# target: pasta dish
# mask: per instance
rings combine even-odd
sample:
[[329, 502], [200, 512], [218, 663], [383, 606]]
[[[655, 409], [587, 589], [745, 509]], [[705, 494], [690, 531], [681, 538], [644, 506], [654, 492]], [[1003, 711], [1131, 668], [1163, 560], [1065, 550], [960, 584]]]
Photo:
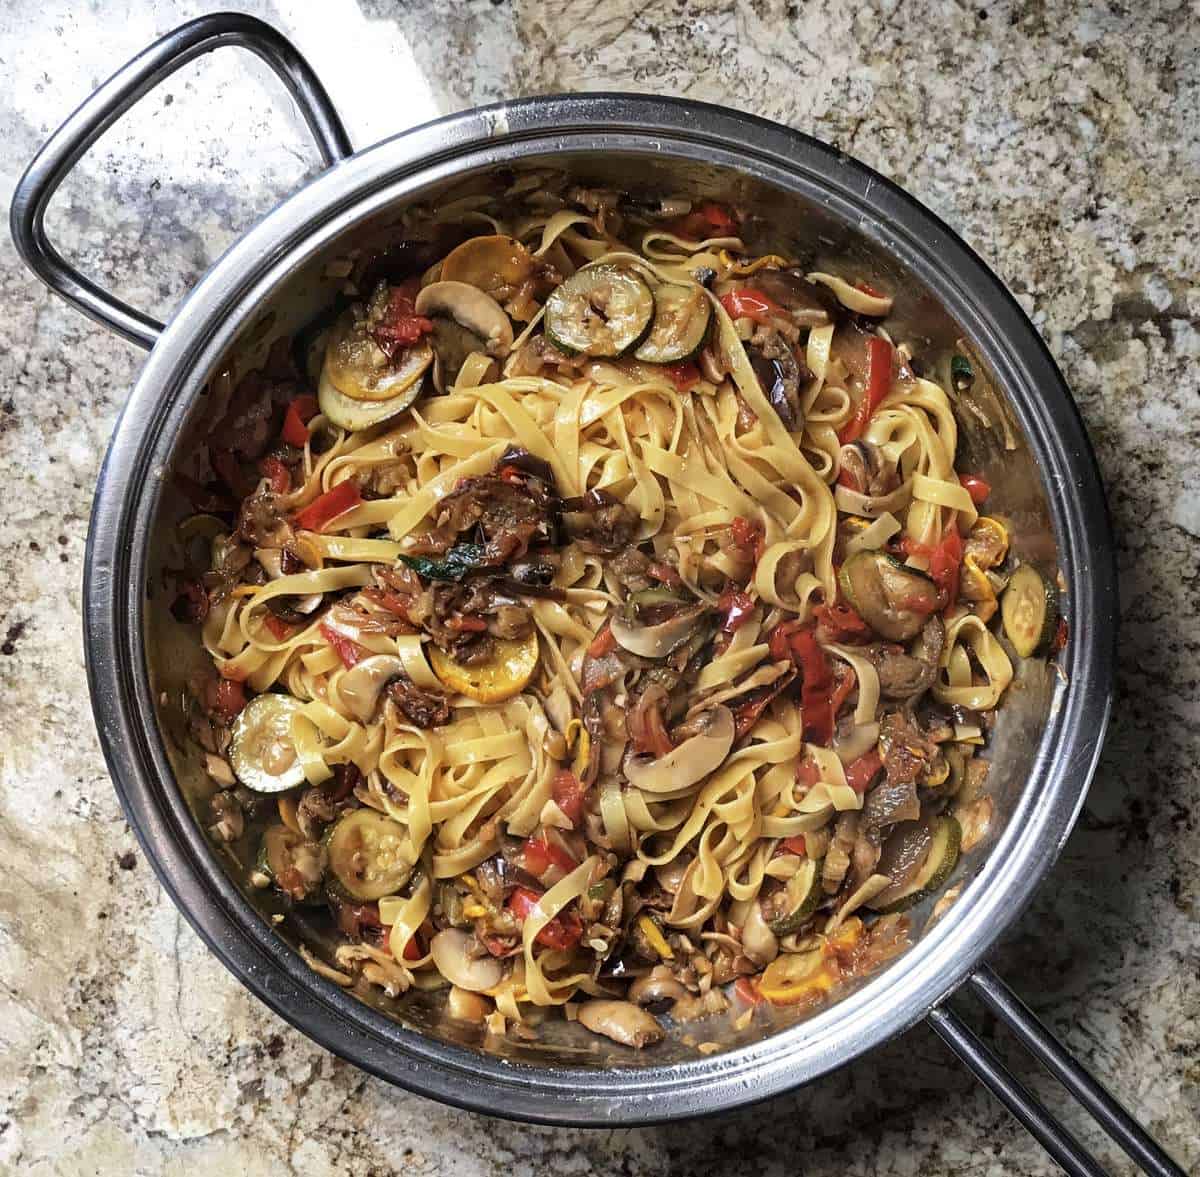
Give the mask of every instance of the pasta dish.
[[850, 273], [826, 273], [774, 252], [770, 227], [725, 204], [582, 189], [545, 173], [405, 214], [381, 246], [352, 253], [329, 270], [342, 294], [311, 327], [275, 342], [259, 366], [211, 382], [210, 480], [179, 480], [197, 508], [179, 527], [187, 566], [179, 572], [174, 615], [200, 628], [212, 668], [190, 682], [190, 733], [206, 749], [214, 835], [248, 867], [250, 883], [330, 924], [332, 950], [301, 949], [312, 967], [341, 986], [399, 996], [412, 988], [446, 990], [448, 1016], [525, 1037], [554, 1012], [633, 1048], [656, 1043], [671, 1025], [720, 1014], [747, 1023], [762, 1003], [815, 1009], [907, 947], [911, 906], [942, 891], [960, 855], [985, 837], [991, 809], [982, 750], [1017, 660], [1062, 642], [1053, 582], [1011, 556], [1006, 520], [987, 511], [989, 487], [978, 472], [959, 467], [955, 399], [975, 377], [968, 355], [924, 355], [886, 329], [893, 299]]

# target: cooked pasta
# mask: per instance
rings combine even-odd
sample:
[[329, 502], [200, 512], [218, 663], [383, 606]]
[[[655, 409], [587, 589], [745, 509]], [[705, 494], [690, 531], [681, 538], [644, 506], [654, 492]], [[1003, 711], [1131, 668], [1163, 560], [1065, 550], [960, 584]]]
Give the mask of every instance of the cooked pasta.
[[[193, 732], [209, 753], [217, 834], [252, 861], [250, 880], [292, 904], [327, 908], [341, 946], [318, 967], [347, 983], [388, 990], [450, 987], [449, 1015], [483, 1018], [492, 1033], [562, 1005], [587, 1028], [634, 1046], [658, 1040], [665, 1007], [676, 1022], [769, 1003], [814, 1007], [906, 946], [908, 907], [941, 887], [960, 853], [956, 805], [978, 799], [987, 763], [976, 756], [1013, 673], [1011, 651], [1030, 656], [1053, 635], [1053, 594], [1043, 577], [1004, 589], [1014, 565], [1003, 520], [979, 513], [989, 488], [956, 468], [955, 384], [973, 376], [965, 358], [921, 364], [884, 330], [892, 299], [848, 274], [806, 273], [785, 256], [756, 249], [735, 211], [714, 202], [652, 201], [569, 187], [548, 175], [537, 184], [408, 211], [391, 244], [350, 258], [341, 304], [242, 377], [210, 443], [214, 482], [188, 487], [204, 510], [182, 524], [184, 541], [206, 540], [204, 569], [182, 583], [175, 614], [199, 625], [216, 674], [194, 683]], [[1003, 589], [1006, 638], [993, 625]]]

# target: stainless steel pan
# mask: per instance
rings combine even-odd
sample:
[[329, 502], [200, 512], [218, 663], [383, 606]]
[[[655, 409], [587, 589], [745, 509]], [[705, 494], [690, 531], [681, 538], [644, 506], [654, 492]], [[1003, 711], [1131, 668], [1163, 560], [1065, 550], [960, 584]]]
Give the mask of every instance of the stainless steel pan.
[[[17, 187], [10, 220], [17, 247], [35, 274], [85, 313], [151, 353], [119, 421], [98, 483], [86, 557], [84, 622], [95, 717], [116, 788], [158, 877], [196, 930], [237, 977], [277, 1012], [327, 1048], [401, 1087], [474, 1110], [553, 1124], [626, 1125], [694, 1116], [759, 1100], [811, 1081], [924, 1018], [1071, 1174], [1104, 1172], [946, 1003], [960, 987], [981, 1000], [1078, 1099], [1146, 1173], [1181, 1175], [1181, 1171], [982, 962], [999, 935], [1018, 916], [1058, 855], [1082, 804], [1104, 735], [1113, 670], [1117, 599], [1113, 550], [1103, 493], [1087, 437], [1062, 378], [1031, 324], [998, 280], [947, 227], [885, 178], [811, 138], [753, 117], [696, 103], [627, 95], [597, 94], [524, 100], [447, 117], [355, 154], [322, 85], [281, 35], [247, 15], [220, 14], [195, 20], [165, 37], [114, 75], [67, 120], [36, 157]], [[806, 1021], [717, 1029], [723, 1050], [705, 1058], [674, 1037], [655, 1052], [634, 1055], [564, 1023], [549, 1023], [538, 1042], [482, 1047], [421, 994], [366, 1005], [309, 970], [292, 946], [303, 930], [290, 919], [277, 932], [264, 917], [263, 902], [208, 842], [194, 814], [207, 795], [203, 771], [179, 730], [177, 700], [186, 674], [204, 658], [193, 635], [172, 622], [159, 587], [183, 505], [171, 487], [169, 473], [190, 460], [205, 422], [205, 382], [232, 353], [246, 356], [308, 320], [333, 294], [323, 263], [382, 227], [406, 201], [431, 198], [498, 169], [516, 173], [551, 162], [586, 182], [729, 199], [770, 217], [794, 252], [863, 274], [896, 292], [899, 335], [936, 346], [965, 338], [986, 375], [978, 390], [979, 412], [962, 420], [964, 442], [1013, 525], [1016, 551], [1058, 564], [1065, 579], [1064, 607], [1071, 638], [1054, 665], [1026, 662], [1006, 701], [992, 742], [993, 833], [958, 868], [963, 893], [935, 924], [918, 908], [915, 947], [844, 1000]], [[263, 58], [289, 87], [329, 168], [258, 223], [209, 270], [165, 327], [116, 299], [80, 274], [53, 249], [42, 224], [48, 200], [80, 155], [135, 101], [182, 64], [221, 45], [243, 46]]]

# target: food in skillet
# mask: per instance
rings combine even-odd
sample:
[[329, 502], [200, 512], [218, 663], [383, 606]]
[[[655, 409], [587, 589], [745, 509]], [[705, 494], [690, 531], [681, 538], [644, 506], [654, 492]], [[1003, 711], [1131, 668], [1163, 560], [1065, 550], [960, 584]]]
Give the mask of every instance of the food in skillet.
[[213, 483], [187, 485], [201, 511], [183, 524], [184, 539], [209, 543], [207, 568], [181, 584], [176, 616], [200, 624], [215, 673], [194, 685], [192, 732], [208, 751], [216, 835], [253, 860], [252, 881], [337, 927], [337, 949], [311, 966], [345, 986], [447, 988], [450, 1015], [526, 1033], [552, 1008], [621, 1043], [642, 1047], [663, 1037], [662, 1017], [749, 1016], [759, 1002], [815, 1008], [907, 946], [906, 908], [937, 891], [987, 826], [986, 761], [977, 757], [1014, 669], [1007, 648], [1030, 657], [1055, 639], [1055, 589], [1034, 567], [1012, 565], [1004, 520], [985, 513], [989, 486], [956, 464], [955, 400], [974, 377], [965, 357], [918, 357], [884, 329], [892, 299], [849, 276], [807, 271], [744, 240], [771, 236], [724, 206], [573, 189], [549, 178], [407, 214], [391, 247], [347, 261], [343, 303], [236, 383], [226, 373], [213, 390], [224, 410], [212, 434]]

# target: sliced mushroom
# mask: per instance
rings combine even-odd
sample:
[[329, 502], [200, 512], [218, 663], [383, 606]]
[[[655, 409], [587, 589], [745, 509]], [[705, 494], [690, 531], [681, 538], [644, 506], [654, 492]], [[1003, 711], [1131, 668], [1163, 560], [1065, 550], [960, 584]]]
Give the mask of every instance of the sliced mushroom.
[[469, 954], [473, 938], [466, 932], [451, 928], [437, 933], [431, 941], [430, 948], [434, 962], [442, 976], [459, 988], [471, 992], [483, 992], [495, 988], [502, 980], [504, 968], [500, 960], [490, 956], [473, 957]]
[[779, 952], [778, 939], [763, 917], [759, 902], [752, 902], [750, 906], [750, 910], [742, 929], [742, 945], [745, 955], [757, 966], [761, 968], [773, 961]]
[[651, 1015], [631, 1002], [616, 1000], [596, 999], [585, 1002], [580, 1006], [578, 1020], [588, 1030], [608, 1037], [622, 1045], [639, 1048], [659, 1042], [665, 1036], [662, 1027]]
[[643, 1007], [652, 1006], [662, 1012], [679, 1001], [685, 1000], [688, 996], [687, 990], [673, 975], [668, 967], [660, 965], [652, 969], [650, 973], [633, 981], [626, 992], [630, 1000]]
[[657, 625], [641, 626], [630, 623], [620, 615], [615, 615], [610, 622], [610, 632], [619, 645], [630, 652], [646, 658], [664, 658], [690, 636], [699, 620], [708, 611], [704, 605], [697, 605], [682, 609], [673, 616]]
[[414, 305], [417, 314], [431, 318], [450, 318], [480, 339], [487, 354], [497, 357], [504, 357], [512, 347], [514, 336], [511, 321], [498, 303], [477, 287], [459, 281], [440, 281], [424, 287], [418, 295]]
[[403, 661], [396, 655], [375, 655], [362, 660], [345, 672], [340, 681], [339, 687], [342, 700], [356, 718], [363, 723], [369, 722], [377, 709], [380, 695], [389, 681], [405, 673]]
[[725, 759], [733, 743], [736, 725], [732, 713], [722, 705], [709, 713], [706, 730], [686, 740], [666, 755], [657, 759], [642, 757], [630, 759], [626, 766], [626, 775], [631, 784], [646, 792], [672, 792], [688, 788], [714, 771]]

